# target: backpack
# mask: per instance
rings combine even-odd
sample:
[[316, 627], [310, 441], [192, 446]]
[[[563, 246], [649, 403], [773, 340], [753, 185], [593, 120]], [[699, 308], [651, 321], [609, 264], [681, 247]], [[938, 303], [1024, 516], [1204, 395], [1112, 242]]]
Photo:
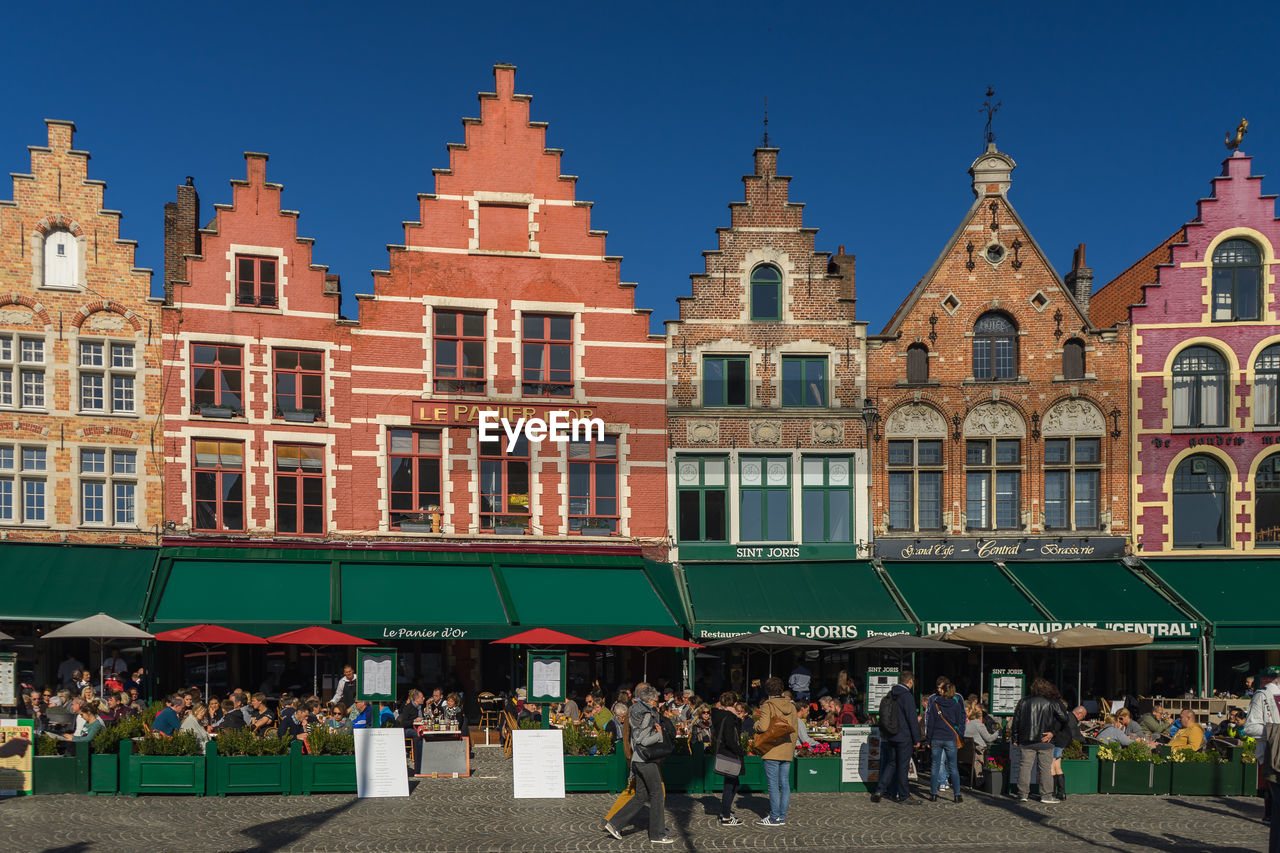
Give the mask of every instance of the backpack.
[[879, 727], [882, 733], [892, 736], [897, 734], [901, 729], [901, 711], [898, 701], [891, 690], [881, 700], [879, 707]]

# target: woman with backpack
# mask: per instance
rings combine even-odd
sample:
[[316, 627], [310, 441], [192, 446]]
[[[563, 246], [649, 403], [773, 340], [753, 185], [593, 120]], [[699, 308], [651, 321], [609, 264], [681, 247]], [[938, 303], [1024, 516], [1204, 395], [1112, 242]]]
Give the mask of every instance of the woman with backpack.
[[736, 695], [726, 691], [720, 696], [718, 706], [711, 711], [712, 742], [715, 772], [724, 777], [719, 822], [722, 827], [742, 826], [742, 821], [733, 815], [732, 808], [739, 786], [743, 763], [740, 735], [741, 717], [736, 705]]
[[962, 742], [961, 732], [966, 724], [964, 708], [956, 699], [956, 688], [948, 679], [939, 679], [937, 690], [927, 701], [925, 709], [926, 734], [931, 744], [932, 766], [930, 781], [930, 800], [936, 802], [939, 786], [949, 778], [955, 803], [962, 802], [958, 764], [958, 749]]
[[784, 684], [780, 678], [770, 677], [765, 683], [764, 688], [768, 698], [761, 706], [754, 727], [756, 733], [755, 746], [763, 755], [763, 765], [770, 802], [770, 814], [755, 823], [760, 826], [774, 827], [785, 825], [790, 796], [790, 765], [794, 758], [794, 745], [798, 728], [798, 718], [794, 702], [783, 697]]

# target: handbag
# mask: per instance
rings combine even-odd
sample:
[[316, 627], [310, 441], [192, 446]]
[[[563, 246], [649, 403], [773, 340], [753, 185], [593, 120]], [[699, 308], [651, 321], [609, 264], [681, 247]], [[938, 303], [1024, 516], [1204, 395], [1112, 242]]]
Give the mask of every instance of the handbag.
[[[670, 756], [674, 750], [675, 729], [673, 724], [666, 717], [658, 716], [658, 722], [662, 731], [662, 738], [659, 742], [648, 745], [636, 745], [633, 751], [643, 762], [654, 762]], [[649, 723], [646, 718], [646, 728]]]
[[753, 745], [758, 752], [763, 755], [774, 748], [790, 741], [794, 731], [790, 723], [783, 716], [775, 716], [765, 730], [755, 735], [753, 741]]
[[724, 727], [723, 719], [718, 729], [715, 743], [717, 751], [715, 757], [713, 769], [717, 775], [739, 777], [743, 770], [743, 761], [741, 757], [719, 753]]
[[935, 696], [932, 704], [935, 712], [952, 733], [958, 749], [963, 747], [963, 740], [956, 730], [942, 714], [939, 708]]

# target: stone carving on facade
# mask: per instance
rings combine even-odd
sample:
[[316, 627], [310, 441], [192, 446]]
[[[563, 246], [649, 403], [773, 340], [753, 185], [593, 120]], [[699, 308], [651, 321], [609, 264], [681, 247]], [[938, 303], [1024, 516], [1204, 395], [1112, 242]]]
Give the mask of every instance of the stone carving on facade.
[[752, 444], [759, 446], [779, 446], [781, 442], [781, 425], [776, 421], [770, 420], [766, 421], [752, 421], [748, 424]]
[[818, 420], [811, 423], [812, 438], [813, 444], [825, 446], [840, 446], [844, 444], [845, 434], [844, 422], [836, 420]]
[[1025, 423], [1018, 411], [1008, 404], [995, 402], [981, 403], [970, 411], [964, 420], [964, 434], [969, 436], [1020, 437], [1025, 435], [1026, 431]]
[[7, 307], [0, 310], [0, 324], [15, 325], [34, 325], [34, 317], [33, 312], [26, 308], [14, 307]]
[[1105, 419], [1103, 414], [1093, 403], [1079, 399], [1070, 399], [1061, 401], [1051, 407], [1045, 415], [1042, 431], [1045, 435], [1099, 434], [1105, 432]]
[[886, 426], [886, 434], [892, 436], [946, 436], [946, 424], [941, 414], [931, 406], [920, 403], [911, 403], [897, 409], [890, 414]]
[[686, 437], [689, 445], [713, 445], [719, 443], [719, 422], [714, 419], [694, 419], [688, 421], [686, 425]]
[[100, 332], [107, 331], [123, 331], [126, 327], [126, 319], [119, 314], [109, 311], [98, 311], [88, 317], [85, 321], [82, 328], [88, 331]]

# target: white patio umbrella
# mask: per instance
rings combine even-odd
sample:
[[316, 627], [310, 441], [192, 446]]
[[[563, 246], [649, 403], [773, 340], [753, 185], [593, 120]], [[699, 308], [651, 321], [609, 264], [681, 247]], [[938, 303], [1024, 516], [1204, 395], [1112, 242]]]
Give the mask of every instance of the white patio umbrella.
[[979, 693], [981, 694], [985, 676], [985, 645], [1042, 647], [1049, 644], [1043, 635], [988, 623], [978, 623], [927, 636], [932, 639], [978, 645], [980, 649], [980, 666]]
[[[828, 642], [790, 635], [778, 632], [763, 631], [715, 640], [705, 643], [709, 647], [734, 646], [744, 647], [749, 652], [755, 650], [768, 654], [769, 666], [769, 676], [772, 677], [773, 652], [785, 649], [802, 648], [806, 649], [831, 647]], [[749, 688], [749, 665], [750, 659], [748, 654], [746, 666], [747, 687]]]
[[1077, 687], [1077, 702], [1082, 702], [1082, 649], [1087, 648], [1120, 648], [1151, 644], [1155, 638], [1150, 634], [1097, 628], [1089, 626], [1077, 626], [1043, 635], [1049, 646], [1058, 649], [1076, 648], [1078, 652]]
[[104, 683], [101, 665], [105, 662], [104, 647], [107, 640], [126, 639], [154, 639], [153, 635], [141, 629], [100, 612], [95, 615], [69, 623], [43, 635], [43, 639], [52, 639], [87, 638], [98, 642], [100, 654], [99, 679], [99, 694], [103, 693]]
[[0, 631], [0, 641], [5, 641], [14, 639], [13, 637], [4, 632]]

